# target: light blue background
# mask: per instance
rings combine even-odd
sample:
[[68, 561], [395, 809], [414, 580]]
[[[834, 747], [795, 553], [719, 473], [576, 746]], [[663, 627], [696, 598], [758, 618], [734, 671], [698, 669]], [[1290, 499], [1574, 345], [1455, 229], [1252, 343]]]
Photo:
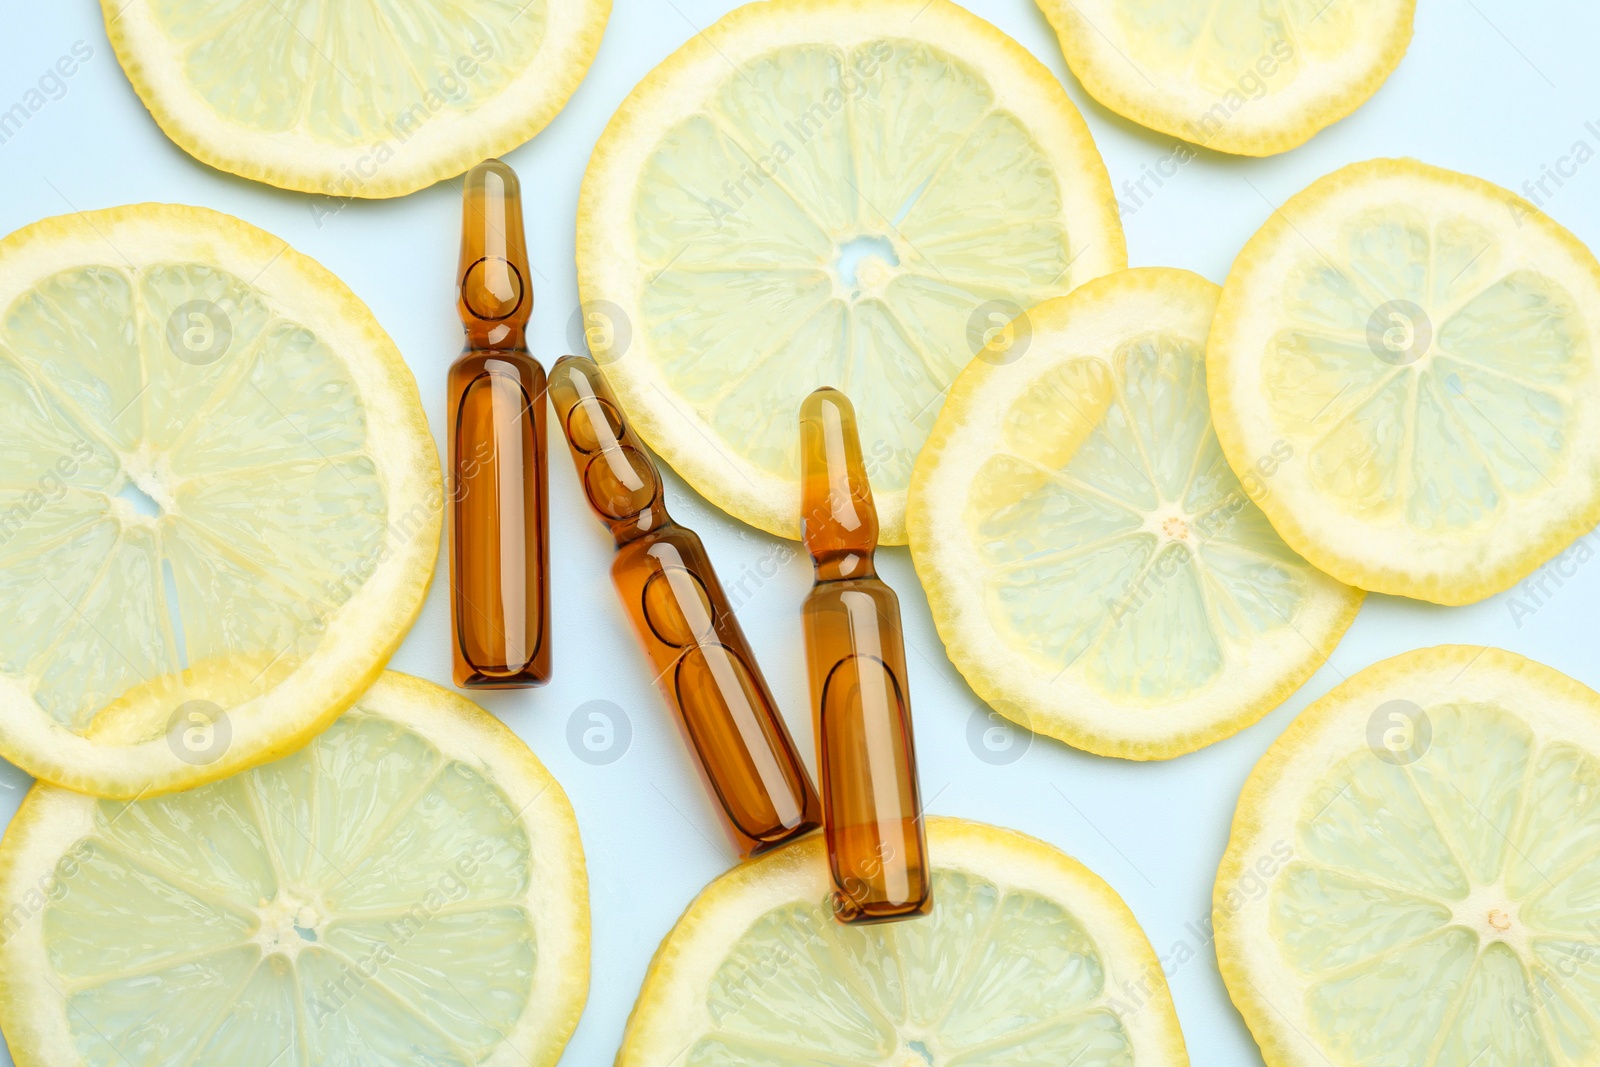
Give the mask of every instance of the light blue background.
[[[1600, 601], [1600, 563], [1547, 583], [1542, 608], [1518, 618], [1509, 593], [1468, 608], [1445, 609], [1374, 595], [1328, 663], [1286, 704], [1240, 735], [1179, 760], [1146, 766], [1088, 756], [1041, 737], [1011, 766], [985, 764], [968, 747], [969, 728], [981, 705], [943, 655], [905, 550], [884, 551], [883, 570], [904, 600], [923, 783], [929, 809], [1017, 828], [1052, 842], [1105, 877], [1126, 899], [1163, 956], [1183, 942], [1196, 957], [1171, 973], [1171, 986], [1195, 1064], [1259, 1065], [1259, 1053], [1226, 995], [1205, 935], [1212, 881], [1241, 783], [1259, 756], [1304, 705], [1365, 666], [1406, 649], [1443, 642], [1489, 643], [1522, 652], [1600, 687], [1594, 608]], [[607, 582], [611, 542], [585, 509], [558, 439], [550, 463], [556, 638], [556, 680], [544, 690], [481, 698], [530, 744], [565, 786], [578, 813], [589, 863], [594, 921], [592, 986], [587, 1010], [563, 1063], [587, 1066], [610, 1062], [652, 952], [695, 893], [733, 862]], [[461, 343], [452, 287], [459, 222], [458, 186], [447, 182], [400, 200], [352, 203], [328, 218], [329, 202], [248, 182], [198, 164], [163, 137], [118, 68], [91, 0], [12, 2], [0, 18], [0, 112], [12, 105], [78, 40], [93, 48], [93, 59], [0, 150], [0, 234], [47, 216], [139, 201], [189, 202], [227, 211], [279, 235], [334, 270], [371, 306], [416, 371], [431, 422], [442, 443], [444, 371]], [[1520, 190], [1582, 141], [1600, 149], [1600, 7], [1577, 0], [1422, 0], [1411, 51], [1387, 85], [1358, 112], [1295, 151], [1259, 162], [1201, 153], [1125, 219], [1131, 264], [1187, 267], [1221, 283], [1238, 248], [1278, 204], [1319, 176], [1353, 160], [1407, 154]], [[541, 136], [508, 156], [522, 176], [538, 298], [533, 347], [550, 364], [564, 349], [576, 293], [572, 260], [577, 189], [592, 146], [619, 101], [654, 64], [734, 5], [732, 0], [618, 0], [596, 64], [568, 107]], [[668, 500], [705, 538], [727, 586], [745, 585], [739, 614], [804, 751], [812, 751], [796, 609], [811, 580], [804, 554], [719, 514], [672, 478]], [[1055, 71], [1085, 114], [1118, 187], [1172, 152], [1175, 140], [1134, 126], [1095, 104], [1067, 72], [1054, 36], [1030, 0], [967, 0]], [[631, 749], [609, 766], [585, 764], [567, 745], [568, 719], [588, 700], [607, 700], [625, 709], [634, 729]], [[424, 613], [392, 665], [445, 684], [450, 680], [444, 581], [436, 581]], [[1600, 246], [1600, 162], [1590, 161], [1544, 205], [1591, 246]], [[9, 819], [29, 780], [0, 763], [0, 819]]]

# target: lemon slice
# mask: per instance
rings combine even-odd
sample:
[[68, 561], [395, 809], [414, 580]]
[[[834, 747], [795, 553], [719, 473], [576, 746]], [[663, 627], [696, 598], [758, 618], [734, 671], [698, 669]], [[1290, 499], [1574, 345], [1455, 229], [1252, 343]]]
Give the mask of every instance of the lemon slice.
[[1600, 378], [1594, 339], [1600, 332], [1600, 264], [1578, 240], [1525, 201], [1487, 182], [1405, 160], [1381, 160], [1347, 166], [1291, 198], [1245, 246], [1227, 280], [1208, 350], [1216, 428], [1231, 464], [1242, 470], [1282, 439], [1294, 449], [1258, 502], [1286, 541], [1320, 568], [1360, 588], [1453, 604], [1469, 603], [1510, 587], [1600, 520]]
[[855, 403], [885, 543], [904, 543], [903, 499], [912, 463], [950, 383], [993, 332], [1024, 308], [1126, 264], [1125, 244], [1105, 168], [1080, 115], [1046, 67], [988, 23], [945, 0], [802, 0], [747, 4], [697, 36], [640, 83], [613, 118], [595, 151], [582, 190], [577, 228], [578, 271], [587, 340], [644, 440], [714, 504], [755, 526], [786, 537], [800, 536], [796, 414], [805, 394], [823, 384], [842, 388]]
[[1262, 758], [1243, 791], [1215, 889], [1216, 940], [1223, 977], [1271, 1067], [1456, 1067], [1575, 1067], [1600, 1061], [1600, 930], [1595, 926], [1594, 889], [1600, 876], [1600, 696], [1556, 671], [1508, 652], [1465, 645], [1413, 651], [1365, 669], [1308, 708]]
[[1256, 0], [1036, 0], [1055, 29], [1072, 72], [1101, 104], [1133, 121], [1211, 149], [1249, 156], [1267, 156], [1294, 148], [1353, 111], [1374, 94], [1400, 62], [1412, 37], [1415, 0], [1289, 0], [1269, 5]]
[[1267, 449], [1235, 476], [1218, 447], [1208, 408], [1204, 346], [1219, 288], [1191, 272], [1137, 268], [1107, 276], [1030, 311], [1010, 332], [1011, 346], [992, 348], [960, 376], [916, 465], [908, 512], [912, 556], [947, 653], [981, 698], [1020, 724], [1096, 753], [1138, 759], [1168, 758], [1199, 748], [1254, 722], [1300, 685], [1329, 654], [1358, 610], [1362, 594], [1316, 571], [1281, 541], [1252, 501], [1285, 458], [1285, 446]]
[[229, 216], [198, 208], [141, 204], [41, 221], [0, 241], [0, 604], [0, 753], [38, 778], [99, 795], [129, 797], [186, 788], [288, 752], [322, 729], [376, 677], [419, 611], [437, 554], [442, 496], [437, 455], [409, 369], [370, 312], [337, 278], [278, 239]]
[[435, 685], [403, 675], [385, 673], [352, 710], [300, 752], [221, 782], [164, 798], [127, 802], [100, 800], [41, 784], [29, 793], [0, 845], [0, 908], [8, 922], [0, 946], [0, 1024], [17, 1063], [55, 1067], [119, 1063], [183, 1063], [289, 1067], [329, 1064], [395, 1065], [554, 1064], [576, 1025], [587, 992], [589, 928], [585, 867], [576, 822], [564, 792], [524, 744], [491, 715]]
[[460, 173], [486, 157], [501, 155], [536, 135], [554, 118], [578, 86], [599, 47], [611, 0], [376, 0], [360, 3], [314, 0], [101, 0], [110, 42], [137, 93], [169, 137], [198, 160], [235, 174], [290, 189], [343, 197], [393, 197]]
[[1114, 890], [1089, 870], [1045, 843], [1018, 833], [956, 819], [934, 817], [926, 823], [933, 868], [933, 911], [929, 917], [869, 927], [845, 927], [832, 919], [826, 856], [820, 834], [743, 865], [716, 881], [693, 903], [657, 951], [626, 1031], [616, 1067], [1016, 1067], [1047, 1064], [1077, 1067], [1186, 1067], [1189, 1061], [1162, 969], [1135, 917]]

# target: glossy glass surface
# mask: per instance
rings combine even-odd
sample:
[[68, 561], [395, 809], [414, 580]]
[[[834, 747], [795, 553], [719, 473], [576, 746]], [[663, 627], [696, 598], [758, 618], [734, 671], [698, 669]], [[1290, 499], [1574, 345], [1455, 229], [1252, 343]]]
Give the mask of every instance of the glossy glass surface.
[[451, 584], [454, 682], [464, 688], [523, 688], [546, 683], [551, 674], [545, 436], [545, 372], [525, 347], [524, 331], [533, 309], [517, 178], [507, 165], [492, 159], [476, 166], [465, 179], [458, 307], [466, 335], [466, 347], [449, 372], [449, 441]]
[[551, 374], [550, 395], [590, 506], [610, 530], [618, 546], [611, 576], [637, 636], [655, 671], [658, 688], [674, 711], [705, 783], [741, 856], [756, 854], [816, 828], [822, 819], [820, 801], [698, 536], [673, 521], [665, 509], [659, 472], [626, 422], [598, 367], [588, 359], [569, 356], [558, 362]]
[[814, 562], [816, 581], [802, 608], [836, 918], [847, 923], [881, 922], [927, 914], [932, 905], [926, 844], [922, 824], [898, 598], [877, 576], [872, 562], [879, 529], [850, 400], [834, 389], [819, 389], [808, 397], [801, 408], [802, 516], [806, 544]]

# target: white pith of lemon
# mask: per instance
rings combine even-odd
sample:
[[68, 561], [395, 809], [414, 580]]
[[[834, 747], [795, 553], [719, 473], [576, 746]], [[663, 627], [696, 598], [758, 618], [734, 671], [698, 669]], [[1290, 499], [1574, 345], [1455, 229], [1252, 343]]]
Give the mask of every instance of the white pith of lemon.
[[1235, 467], [1247, 466], [1282, 438], [1295, 452], [1267, 484], [1260, 505], [1287, 542], [1319, 567], [1353, 586], [1450, 604], [1469, 603], [1508, 588], [1600, 520], [1600, 376], [1594, 343], [1600, 332], [1600, 264], [1582, 243], [1526, 201], [1487, 182], [1404, 159], [1356, 163], [1321, 179], [1285, 203], [1240, 252], [1225, 286], [1208, 348], [1213, 413], [1224, 450]]
[[1593, 903], [1600, 866], [1600, 695], [1550, 668], [1497, 648], [1444, 646], [1410, 652], [1369, 667], [1308, 708], [1263, 757], [1244, 788], [1214, 892], [1218, 959], [1229, 989], [1272, 1067], [1580, 1067], [1600, 1058], [1600, 936]]
[[375, 679], [419, 611], [437, 556], [442, 496], [438, 460], [412, 375], [372, 314], [336, 277], [280, 240], [232, 217], [196, 207], [138, 205], [40, 221], [0, 241], [0, 599], [0, 753], [38, 778], [98, 795], [132, 797], [191, 787], [291, 751], [321, 729]]
[[1298, 146], [1325, 127], [1349, 115], [1376, 92], [1401, 61], [1412, 37], [1415, 0], [1291, 0], [1268, 6], [1253, 0], [1037, 0], [1056, 32], [1071, 71], [1099, 102], [1132, 121], [1218, 151], [1253, 156], [1277, 154]]
[[130, 802], [101, 800], [42, 784], [30, 791], [0, 844], [0, 1021], [18, 1067], [132, 1063], [299, 1067], [321, 1064], [552, 1065], [575, 1027], [588, 990], [589, 924], [585, 867], [576, 821], [563, 790], [521, 741], [484, 710], [431, 683], [389, 672], [352, 709], [300, 752], [188, 793]]
[[957, 819], [930, 817], [926, 829], [933, 868], [933, 912], [925, 918], [867, 927], [847, 927], [833, 920], [824, 843], [819, 834], [742, 865], [710, 885], [685, 913], [656, 953], [625, 1033], [616, 1067], [989, 1067], [1056, 1064], [1078, 1067], [1187, 1067], [1188, 1058], [1161, 966], [1126, 903], [1099, 877], [1055, 848], [1023, 834]]
[[1361, 593], [1318, 572], [1284, 544], [1252, 501], [1283, 459], [1281, 448], [1244, 467], [1246, 484], [1227, 466], [1210, 423], [1204, 348], [1219, 288], [1187, 271], [1156, 268], [1120, 271], [1029, 311], [1011, 331], [1012, 342], [973, 362], [956, 382], [915, 469], [908, 512], [912, 557], [948, 655], [982, 699], [1023, 725], [1096, 753], [1138, 759], [1169, 758], [1211, 743], [1257, 720], [1306, 680], [1330, 653], [1359, 608]]
[[1048, 69], [995, 27], [945, 0], [799, 0], [742, 6], [696, 37], [647, 76], [618, 110], [596, 148], [584, 181], [577, 226], [578, 273], [589, 344], [644, 440], [709, 500], [737, 517], [780, 536], [799, 537], [797, 408], [815, 386], [839, 386], [854, 401], [885, 543], [904, 543], [904, 495], [911, 465], [949, 384], [991, 333], [1024, 308], [1126, 264], [1125, 243], [1104, 166], [1080, 115]]
[[463, 172], [484, 158], [501, 155], [531, 138], [550, 122], [577, 88], [595, 55], [609, 14], [611, 0], [379, 0], [355, 5], [323, 0], [100, 0], [111, 44], [136, 91], [166, 134], [195, 159], [235, 174], [289, 189], [342, 197], [395, 197]]

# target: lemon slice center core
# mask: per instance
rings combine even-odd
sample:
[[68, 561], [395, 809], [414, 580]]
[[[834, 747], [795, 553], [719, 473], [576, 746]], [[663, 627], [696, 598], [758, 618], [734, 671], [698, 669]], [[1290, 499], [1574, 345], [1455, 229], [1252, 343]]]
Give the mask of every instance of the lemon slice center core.
[[1148, 513], [1146, 521], [1146, 529], [1157, 536], [1163, 546], [1170, 543], [1189, 543], [1193, 517], [1177, 502], [1168, 502]]
[[1452, 905], [1452, 922], [1475, 932], [1484, 948], [1497, 940], [1527, 958], [1532, 958], [1532, 948], [1529, 936], [1529, 927], [1522, 921], [1516, 901], [1503, 884], [1491, 885], [1475, 885], [1466, 898]]
[[898, 276], [901, 259], [892, 240], [883, 234], [861, 234], [839, 243], [834, 265], [840, 298], [855, 301], [882, 297], [889, 284]]
[[890, 1067], [934, 1067], [936, 1062], [925, 1041], [905, 1039], [890, 1061]]
[[152, 525], [162, 516], [176, 510], [177, 506], [176, 496], [170, 487], [173, 479], [164, 454], [156, 452], [142, 445], [134, 454], [120, 456], [124, 483], [113, 498], [118, 502], [112, 506], [125, 525], [139, 524]]
[[264, 955], [281, 954], [293, 962], [305, 946], [322, 940], [320, 926], [325, 920], [326, 910], [313, 892], [297, 888], [280, 889], [273, 900], [257, 909], [257, 918], [259, 931], [257, 937]]

